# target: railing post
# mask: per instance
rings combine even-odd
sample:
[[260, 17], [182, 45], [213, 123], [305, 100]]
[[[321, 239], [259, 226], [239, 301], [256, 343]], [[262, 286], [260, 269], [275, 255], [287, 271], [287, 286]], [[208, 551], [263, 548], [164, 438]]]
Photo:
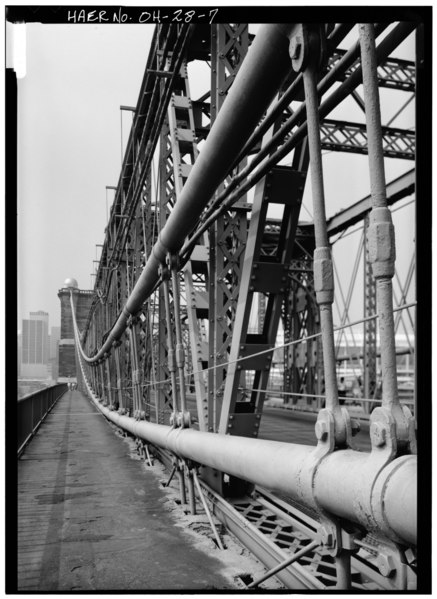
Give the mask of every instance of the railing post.
[[61, 395], [66, 392], [66, 385], [58, 384], [38, 391], [23, 398], [17, 400], [17, 413], [18, 417], [17, 424], [17, 440], [18, 444], [17, 448], [19, 458], [27, 442], [29, 441]]

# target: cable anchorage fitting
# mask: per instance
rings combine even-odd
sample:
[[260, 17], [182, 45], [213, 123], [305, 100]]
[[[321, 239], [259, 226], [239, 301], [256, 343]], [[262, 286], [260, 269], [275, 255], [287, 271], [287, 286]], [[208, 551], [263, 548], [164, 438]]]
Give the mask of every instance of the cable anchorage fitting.
[[177, 414], [176, 421], [177, 426], [181, 428], [190, 428], [191, 424], [191, 416], [189, 411], [186, 411], [182, 412], [182, 411]]
[[127, 320], [127, 327], [131, 328], [135, 326], [138, 322], [138, 316], [131, 313]]
[[300, 23], [295, 25], [290, 41], [289, 48], [289, 52], [293, 68], [295, 72], [303, 72], [309, 65], [318, 70], [323, 69], [327, 59], [326, 36], [324, 25], [320, 25], [305, 23]]
[[166, 264], [168, 269], [170, 270], [174, 269], [177, 272], [179, 270], [180, 264], [179, 254], [174, 254], [168, 253], [166, 257]]
[[162, 281], [167, 280], [169, 280], [171, 275], [170, 276], [170, 271], [166, 263], [161, 263], [158, 269], [158, 272]]
[[141, 371], [139, 370], [133, 370], [132, 373], [132, 381], [134, 385], [137, 384], [141, 383], [140, 382]]

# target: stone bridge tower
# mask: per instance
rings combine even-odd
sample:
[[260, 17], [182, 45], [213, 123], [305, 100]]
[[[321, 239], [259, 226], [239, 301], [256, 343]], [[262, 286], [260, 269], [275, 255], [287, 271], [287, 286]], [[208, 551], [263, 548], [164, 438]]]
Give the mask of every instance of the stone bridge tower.
[[82, 330], [85, 326], [95, 294], [94, 291], [86, 290], [79, 290], [77, 281], [73, 278], [67, 278], [58, 293], [61, 303], [61, 329], [59, 345], [59, 369], [58, 382], [65, 382], [71, 381], [76, 383], [81, 377], [75, 347], [74, 332], [70, 301], [70, 291], [73, 290], [73, 299], [76, 310], [76, 316], [79, 330]]

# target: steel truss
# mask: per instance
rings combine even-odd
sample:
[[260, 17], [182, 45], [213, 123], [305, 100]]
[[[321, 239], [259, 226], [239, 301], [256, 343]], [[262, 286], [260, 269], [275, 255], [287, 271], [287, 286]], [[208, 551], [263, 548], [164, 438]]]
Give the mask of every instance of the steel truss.
[[[357, 37], [348, 51], [340, 48], [352, 27], [270, 26], [261, 35], [280, 48], [276, 62], [257, 39], [244, 61], [252, 40], [247, 25], [157, 25], [152, 43], [98, 267], [95, 288], [99, 301], [93, 305], [86, 330], [80, 332], [83, 385], [105, 414], [144, 442], [159, 445], [142, 432], [150, 424], [219, 436], [256, 439], [271, 378], [274, 348], [278, 345], [278, 330], [283, 327], [282, 390], [291, 394], [290, 406], [320, 410], [316, 425], [317, 447], [315, 455], [303, 458], [296, 501], [315, 513], [311, 536], [330, 557], [332, 568], [319, 587], [316, 564], [319, 548], [283, 572], [287, 583], [310, 564], [315, 575], [309, 588], [352, 588], [355, 582], [365, 588], [405, 588], [414, 584], [413, 545], [399, 529], [396, 512], [383, 530], [366, 497], [360, 513], [339, 514], [320, 507], [324, 501], [311, 495], [311, 477], [327, 457], [352, 452], [356, 425], [338, 399], [332, 311], [334, 292], [331, 250], [335, 236], [366, 217], [369, 239], [362, 242], [364, 261], [365, 331], [360, 370], [363, 380], [363, 405], [371, 423], [372, 453], [363, 466], [368, 481], [395, 462], [415, 454], [414, 422], [408, 409], [400, 405], [395, 381], [385, 379], [382, 399], [373, 413], [365, 399], [376, 399], [377, 318], [384, 319], [392, 301], [382, 296], [395, 275], [393, 265], [392, 225], [387, 205], [411, 192], [411, 182], [389, 184], [387, 194], [327, 220], [325, 214], [321, 149], [360, 153], [410, 160], [415, 158], [414, 132], [388, 126], [371, 129], [379, 110], [373, 105], [374, 83], [400, 93], [414, 93], [414, 64], [391, 56], [415, 28], [414, 23], [400, 23], [379, 39], [386, 26], [375, 25], [377, 44], [373, 47], [372, 28], [360, 27], [361, 45]], [[250, 514], [254, 479], [202, 459], [201, 453], [172, 449], [173, 469], [192, 491], [198, 469], [218, 512], [223, 497], [239, 496], [235, 509]], [[332, 110], [351, 97], [373, 115], [363, 123], [342, 122], [327, 118]], [[374, 535], [387, 561], [364, 560], [358, 583], [350, 569], [351, 554], [355, 563], [370, 544], [367, 534]], [[189, 70], [200, 64], [210, 73], [204, 94], [195, 101], [190, 95]], [[299, 222], [308, 168], [313, 174], [314, 223]], [[251, 106], [240, 88], [254, 89], [246, 73], [257, 74], [254, 56], [263, 57], [265, 70], [255, 82], [266, 97], [253, 96]], [[395, 324], [385, 323], [389, 339], [381, 343], [381, 360], [393, 366]], [[414, 264], [400, 288], [398, 308], [408, 303]], [[348, 327], [351, 289], [343, 300], [342, 327]], [[306, 545], [294, 531], [286, 551]], [[381, 165], [372, 166], [371, 177], [381, 184]], [[412, 325], [398, 316], [395, 327]], [[357, 91], [364, 78], [364, 101]], [[270, 108], [269, 88], [277, 95]], [[239, 115], [227, 129], [233, 111]], [[289, 527], [287, 517], [277, 530]]]

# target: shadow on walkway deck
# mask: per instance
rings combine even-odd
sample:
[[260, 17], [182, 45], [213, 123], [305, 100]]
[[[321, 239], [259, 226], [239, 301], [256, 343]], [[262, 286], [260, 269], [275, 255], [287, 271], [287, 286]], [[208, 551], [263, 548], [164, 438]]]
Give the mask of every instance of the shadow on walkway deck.
[[130, 458], [128, 446], [92, 404], [78, 391], [69, 391], [58, 402], [18, 462], [18, 591], [157, 590], [184, 590], [239, 589], [222, 560], [196, 547], [196, 538], [178, 527], [164, 506], [167, 496], [160, 486], [156, 473], [145, 469], [142, 462]]

